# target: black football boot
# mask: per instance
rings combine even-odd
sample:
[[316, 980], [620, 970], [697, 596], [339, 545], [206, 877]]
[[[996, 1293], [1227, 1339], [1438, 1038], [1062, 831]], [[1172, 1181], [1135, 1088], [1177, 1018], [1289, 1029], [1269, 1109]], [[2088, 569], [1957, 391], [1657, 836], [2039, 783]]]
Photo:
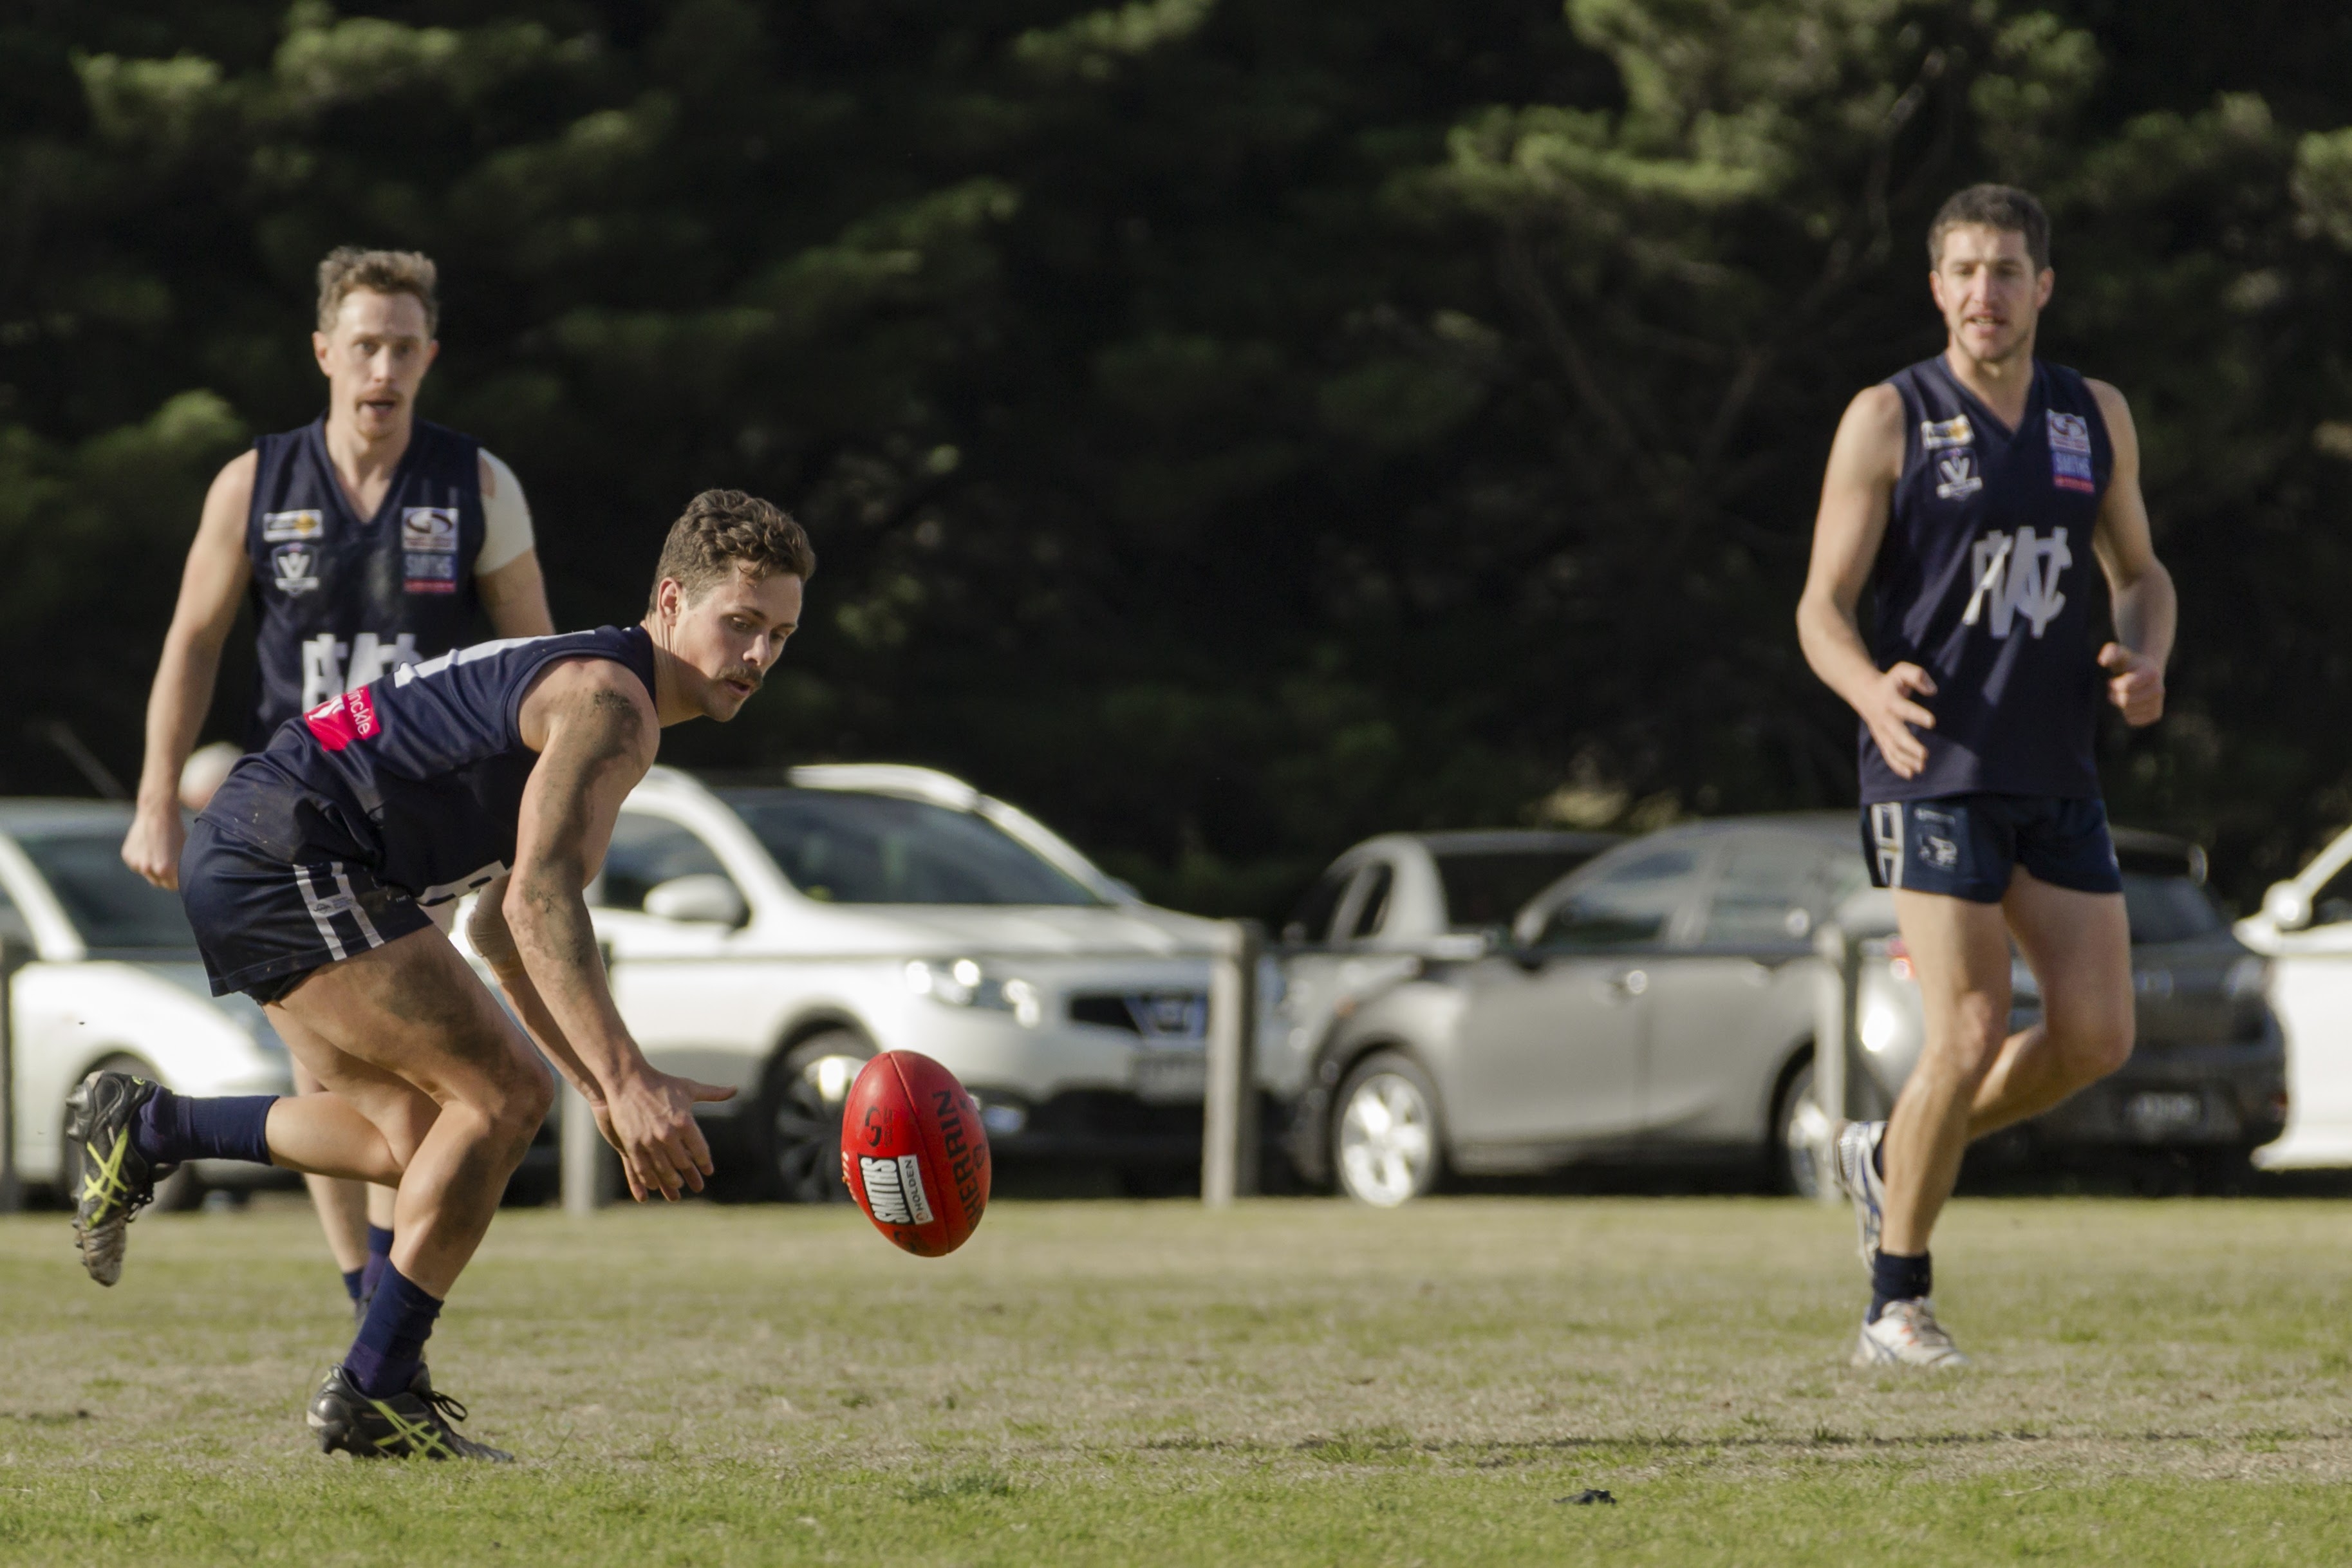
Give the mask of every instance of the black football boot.
[[421, 1365], [404, 1392], [382, 1400], [363, 1394], [352, 1384], [341, 1365], [331, 1368], [308, 1405], [307, 1424], [318, 1436], [322, 1452], [347, 1451], [358, 1458], [412, 1458], [512, 1462], [512, 1455], [462, 1436], [453, 1424], [468, 1418], [465, 1406], [454, 1398], [433, 1389], [428, 1370]]
[[152, 1201], [156, 1179], [165, 1169], [148, 1161], [134, 1148], [131, 1130], [142, 1108], [159, 1091], [157, 1084], [121, 1071], [103, 1070], [91, 1072], [68, 1097], [68, 1136], [77, 1154], [80, 1178], [74, 1223], [77, 1244], [86, 1270], [100, 1285], [111, 1287], [121, 1277], [127, 1240], [126, 1226], [136, 1212]]

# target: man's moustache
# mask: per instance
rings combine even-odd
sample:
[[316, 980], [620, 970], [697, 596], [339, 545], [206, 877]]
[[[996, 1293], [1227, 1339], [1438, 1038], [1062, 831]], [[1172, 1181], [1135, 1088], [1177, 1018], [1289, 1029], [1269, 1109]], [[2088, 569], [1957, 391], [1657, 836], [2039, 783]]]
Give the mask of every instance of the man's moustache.
[[718, 679], [721, 681], [737, 681], [748, 684], [754, 693], [763, 685], [763, 676], [757, 668], [750, 667], [733, 667], [721, 671]]

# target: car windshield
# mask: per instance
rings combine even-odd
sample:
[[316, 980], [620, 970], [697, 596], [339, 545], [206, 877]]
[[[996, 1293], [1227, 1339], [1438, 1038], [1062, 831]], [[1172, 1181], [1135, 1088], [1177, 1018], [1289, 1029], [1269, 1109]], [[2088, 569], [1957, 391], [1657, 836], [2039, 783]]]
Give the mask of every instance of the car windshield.
[[2186, 876], [2125, 871], [2122, 879], [2131, 941], [2136, 944], [2175, 942], [2211, 935], [2228, 929], [2229, 920], [2206, 886]]
[[719, 792], [767, 848], [793, 886], [813, 900], [851, 904], [1097, 905], [1103, 900], [984, 818], [972, 813], [893, 796], [827, 790], [771, 789]]
[[196, 945], [179, 895], [153, 886], [128, 868], [121, 859], [120, 831], [22, 837], [17, 842], [51, 889], [90, 952], [187, 952]]
[[1457, 931], [1473, 931], [1507, 924], [1534, 896], [1591, 858], [1591, 850], [1564, 849], [1439, 851], [1433, 855], [1443, 888], [1449, 928]]

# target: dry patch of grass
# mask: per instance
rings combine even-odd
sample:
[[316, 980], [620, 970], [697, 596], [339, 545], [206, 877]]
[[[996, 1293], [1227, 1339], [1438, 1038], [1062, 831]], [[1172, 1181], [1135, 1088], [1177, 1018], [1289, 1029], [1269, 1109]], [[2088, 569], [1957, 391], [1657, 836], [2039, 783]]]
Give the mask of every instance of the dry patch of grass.
[[[238, 1215], [142, 1217], [122, 1285], [103, 1292], [80, 1276], [61, 1215], [0, 1223], [0, 1555], [11, 1561], [664, 1561], [1125, 1562], [1527, 1562], [1591, 1551], [1622, 1561], [1765, 1563], [1932, 1543], [1941, 1559], [2217, 1563], [2326, 1560], [2343, 1538], [2352, 1443], [2346, 1205], [2319, 1202], [1971, 1201], [1954, 1205], [1938, 1242], [1939, 1308], [1979, 1368], [1932, 1379], [1852, 1373], [1842, 1363], [1864, 1293], [1843, 1215], [1770, 1200], [1449, 1199], [1382, 1215], [1330, 1202], [1268, 1202], [1214, 1215], [1186, 1204], [1000, 1204], [965, 1252], [940, 1261], [906, 1258], [845, 1211], [709, 1209], [503, 1215], [434, 1342], [436, 1380], [473, 1405], [471, 1430], [522, 1456], [511, 1470], [357, 1465], [309, 1453], [300, 1401], [349, 1329], [307, 1211], [284, 1204]], [[1614, 1507], [1560, 1503], [1589, 1486], [1614, 1492]]]

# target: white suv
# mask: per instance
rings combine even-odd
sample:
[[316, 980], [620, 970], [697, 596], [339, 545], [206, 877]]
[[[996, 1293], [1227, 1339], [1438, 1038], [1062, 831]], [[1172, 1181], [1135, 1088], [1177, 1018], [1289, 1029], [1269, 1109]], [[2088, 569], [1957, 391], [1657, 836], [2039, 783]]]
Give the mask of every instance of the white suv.
[[916, 767], [868, 764], [798, 767], [781, 784], [715, 787], [657, 766], [626, 801], [591, 904], [614, 959], [614, 994], [630, 1028], [657, 1067], [741, 1089], [737, 1100], [706, 1108], [725, 1186], [739, 1194], [823, 1202], [837, 1194], [840, 1105], [860, 1063], [881, 1049], [911, 1048], [941, 1061], [972, 1091], [998, 1153], [1098, 1161], [1140, 1173], [1198, 1162], [1208, 975], [1220, 929], [1209, 921], [1150, 906], [1032, 817], [945, 774]]

